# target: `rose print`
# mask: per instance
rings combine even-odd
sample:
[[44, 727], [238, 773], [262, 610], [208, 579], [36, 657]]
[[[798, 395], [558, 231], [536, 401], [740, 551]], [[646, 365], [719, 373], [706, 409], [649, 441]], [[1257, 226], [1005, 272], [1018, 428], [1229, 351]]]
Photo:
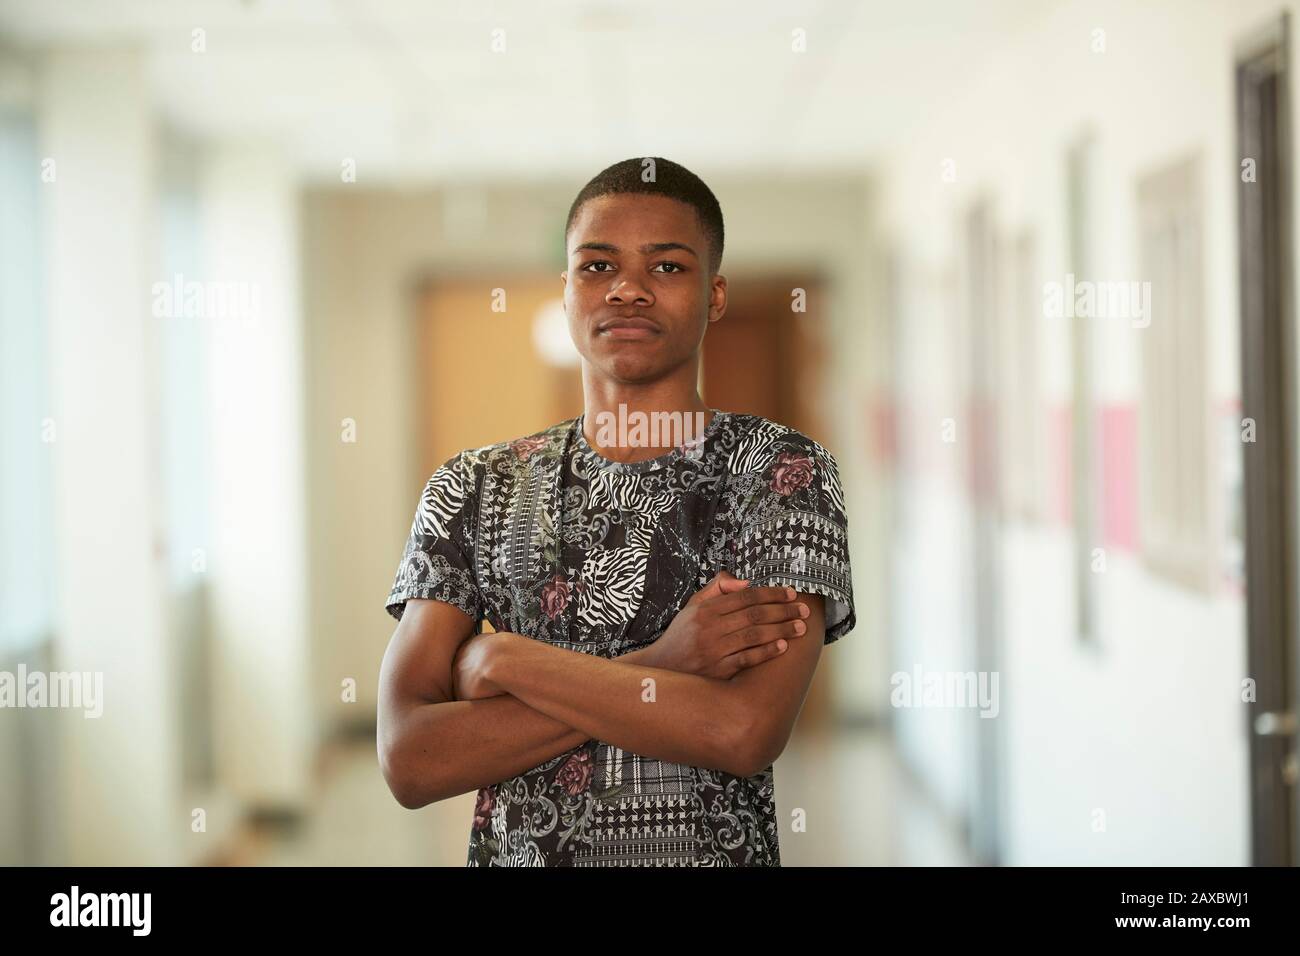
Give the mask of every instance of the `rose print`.
[[524, 460], [546, 444], [546, 439], [542, 437], [524, 437], [516, 440], [510, 443], [510, 447], [519, 460]]
[[572, 754], [556, 774], [555, 782], [570, 796], [577, 796], [588, 789], [593, 773], [591, 754], [588, 750], [582, 749]]
[[552, 621], [566, 608], [569, 598], [569, 584], [562, 575], [557, 574], [543, 586], [541, 596], [541, 604], [542, 610]]
[[687, 459], [696, 460], [702, 458], [704, 447], [704, 437], [701, 435], [684, 442], [678, 447]]
[[473, 826], [474, 830], [482, 830], [488, 827], [496, 798], [494, 786], [482, 788], [479, 791], [474, 813]]
[[770, 484], [771, 489], [785, 496], [789, 495], [808, 486], [811, 482], [813, 474], [813, 465], [811, 459], [793, 452], [787, 451], [781, 453], [776, 460]]

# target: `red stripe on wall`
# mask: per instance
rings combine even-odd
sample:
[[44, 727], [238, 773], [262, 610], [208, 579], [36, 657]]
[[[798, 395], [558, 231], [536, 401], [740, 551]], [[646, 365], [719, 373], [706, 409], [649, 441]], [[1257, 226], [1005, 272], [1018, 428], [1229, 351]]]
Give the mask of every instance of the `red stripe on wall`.
[[882, 392], [873, 397], [869, 397], [864, 400], [864, 420], [866, 427], [866, 442], [870, 453], [882, 468], [891, 468], [896, 465], [898, 454], [897, 423], [897, 407], [890, 394]]
[[1103, 540], [1106, 546], [1134, 551], [1137, 547], [1138, 522], [1137, 421], [1137, 406], [1131, 403], [1104, 405], [1100, 408], [1100, 451], [1102, 470], [1101, 516]]

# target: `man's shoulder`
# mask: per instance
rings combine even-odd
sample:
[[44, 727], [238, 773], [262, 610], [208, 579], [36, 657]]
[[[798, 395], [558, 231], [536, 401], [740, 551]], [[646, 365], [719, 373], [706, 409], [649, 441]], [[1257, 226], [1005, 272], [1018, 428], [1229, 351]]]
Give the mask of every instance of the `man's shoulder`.
[[[758, 415], [735, 415], [735, 429], [730, 452], [730, 483], [734, 485], [743, 509], [755, 516], [783, 514], [790, 508], [817, 511], [826, 515], [839, 515], [843, 521], [844, 499], [838, 464], [833, 454], [822, 444], [803, 431]], [[811, 498], [799, 494], [806, 489], [812, 494]]]
[[787, 461], [791, 456], [808, 456], [837, 468], [835, 456], [824, 446], [809, 435], [789, 425], [753, 413], [729, 413], [734, 437], [731, 443], [734, 470], [745, 472], [766, 470], [784, 455]]
[[451, 457], [444, 466], [466, 470], [477, 467], [490, 467], [501, 461], [516, 463], [537, 462], [561, 452], [567, 431], [575, 421], [575, 417], [522, 436], [477, 447], [466, 448]]

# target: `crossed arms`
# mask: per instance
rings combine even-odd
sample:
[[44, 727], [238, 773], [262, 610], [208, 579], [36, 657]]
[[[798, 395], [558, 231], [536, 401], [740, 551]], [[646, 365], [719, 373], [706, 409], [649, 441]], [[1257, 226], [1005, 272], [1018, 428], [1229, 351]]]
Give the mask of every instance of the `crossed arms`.
[[474, 621], [454, 605], [434, 600], [410, 600], [385, 654], [380, 675], [377, 744], [382, 772], [398, 803], [410, 809], [509, 779], [594, 738], [657, 759], [749, 776], [768, 766], [783, 751], [807, 694], [821, 651], [825, 630], [823, 597], [782, 588], [747, 588], [725, 572], [694, 596], [655, 643], [612, 660], [568, 650], [508, 632], [473, 635]]

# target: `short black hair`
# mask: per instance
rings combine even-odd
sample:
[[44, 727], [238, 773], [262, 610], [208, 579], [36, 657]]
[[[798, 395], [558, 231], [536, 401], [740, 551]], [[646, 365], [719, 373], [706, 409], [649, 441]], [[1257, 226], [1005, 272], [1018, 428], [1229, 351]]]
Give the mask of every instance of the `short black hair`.
[[565, 228], [566, 247], [569, 234], [583, 204], [598, 197], [613, 194], [645, 194], [666, 196], [694, 207], [703, 231], [710, 244], [709, 261], [711, 273], [716, 273], [720, 267], [723, 254], [725, 233], [721, 208], [714, 194], [700, 178], [681, 165], [661, 157], [641, 157], [627, 159], [607, 167], [588, 182], [578, 194], [570, 209]]

